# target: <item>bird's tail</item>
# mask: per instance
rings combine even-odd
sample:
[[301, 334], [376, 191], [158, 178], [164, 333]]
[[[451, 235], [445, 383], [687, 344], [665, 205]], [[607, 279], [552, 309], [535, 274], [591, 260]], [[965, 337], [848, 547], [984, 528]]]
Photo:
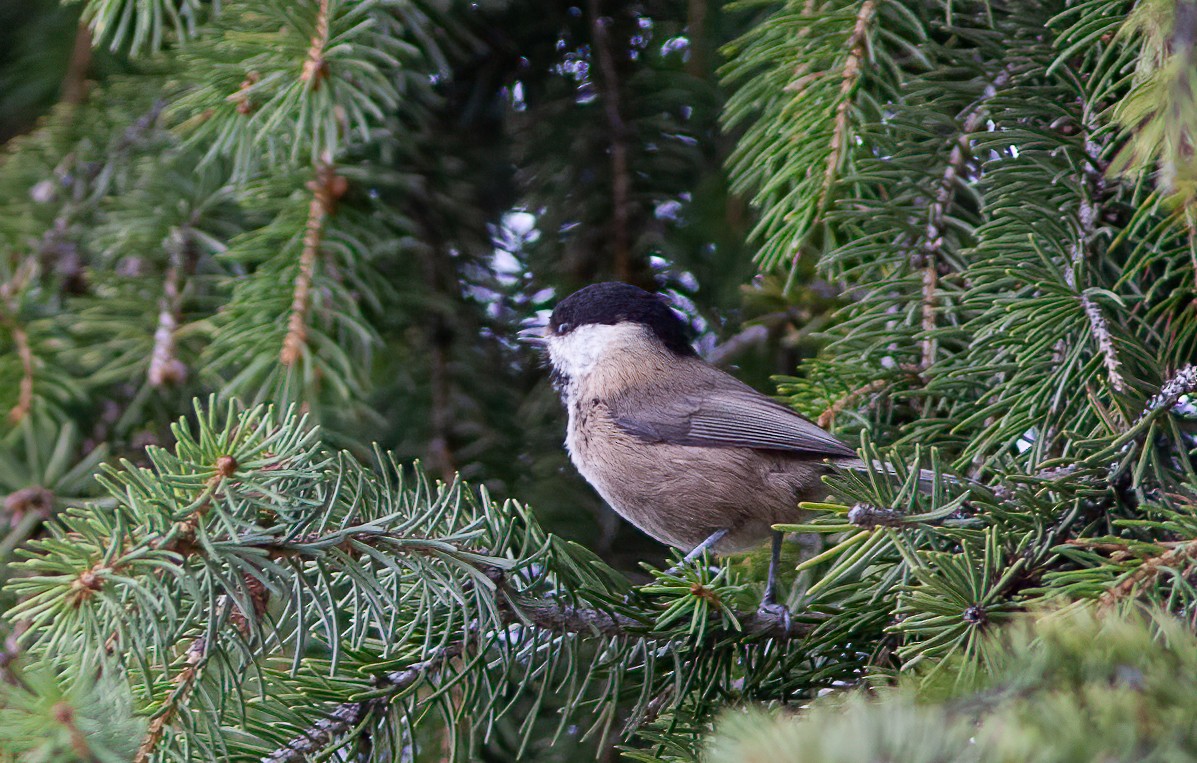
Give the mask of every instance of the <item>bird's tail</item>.
[[[875, 459], [870, 464], [859, 458], [835, 459], [830, 462], [836, 466], [864, 473], [881, 473], [903, 482], [911, 479], [913, 470], [905, 466], [896, 466], [890, 463]], [[961, 478], [952, 475], [938, 474], [934, 471], [929, 469], [919, 469], [914, 477], [917, 482], [917, 489], [923, 493], [932, 493], [937, 485], [952, 486], [959, 486], [965, 484]]]

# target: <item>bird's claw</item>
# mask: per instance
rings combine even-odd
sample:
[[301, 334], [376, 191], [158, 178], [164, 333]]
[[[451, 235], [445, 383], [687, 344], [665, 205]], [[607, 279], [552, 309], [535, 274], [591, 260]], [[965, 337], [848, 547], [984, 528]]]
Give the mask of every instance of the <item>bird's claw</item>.
[[791, 630], [792, 622], [791, 612], [785, 605], [769, 599], [764, 599], [761, 603], [757, 611], [758, 617], [779, 622], [786, 633]]

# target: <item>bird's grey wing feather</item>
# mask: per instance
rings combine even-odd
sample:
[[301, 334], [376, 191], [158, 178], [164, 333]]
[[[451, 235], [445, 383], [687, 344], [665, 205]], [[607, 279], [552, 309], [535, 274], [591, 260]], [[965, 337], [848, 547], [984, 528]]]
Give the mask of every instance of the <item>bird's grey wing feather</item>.
[[712, 369], [723, 378], [709, 377], [680, 390], [674, 387], [669, 394], [624, 396], [613, 401], [610, 407], [617, 427], [645, 441], [704, 447], [737, 447], [805, 453], [826, 456], [856, 456], [851, 448], [804, 417], [730, 377]]

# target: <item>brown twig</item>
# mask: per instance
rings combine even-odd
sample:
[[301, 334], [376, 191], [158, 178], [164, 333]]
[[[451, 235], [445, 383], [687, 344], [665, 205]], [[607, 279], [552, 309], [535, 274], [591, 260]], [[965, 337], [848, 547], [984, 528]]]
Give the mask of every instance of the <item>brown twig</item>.
[[1191, 540], [1178, 545], [1159, 555], [1145, 559], [1141, 564], [1115, 585], [1108, 589], [1098, 600], [1098, 606], [1103, 609], [1107, 609], [1119, 602], [1134, 595], [1141, 585], [1157, 577], [1165, 570], [1178, 565], [1190, 566], [1197, 561], [1197, 540]]
[[133, 763], [147, 763], [155, 751], [169, 725], [177, 714], [193, 688], [207, 653], [207, 645], [205, 637], [199, 637], [192, 641], [187, 651], [185, 664], [173, 681], [174, 687], [164, 706], [151, 721], [144, 738], [133, 759]]
[[928, 208], [927, 220], [919, 249], [913, 260], [914, 266], [922, 268], [922, 316], [921, 320], [922, 340], [921, 367], [925, 370], [934, 364], [937, 347], [934, 332], [936, 327], [935, 312], [937, 305], [936, 293], [939, 279], [939, 254], [944, 244], [945, 218], [954, 202], [958, 180], [965, 167], [972, 136], [980, 128], [985, 112], [984, 104], [1009, 82], [1011, 71], [1006, 67], [985, 90], [963, 122], [956, 141], [952, 147], [934, 199]]
[[840, 167], [846, 142], [849, 114], [852, 105], [851, 96], [859, 79], [866, 50], [869, 26], [876, 10], [876, 0], [865, 0], [858, 12], [853, 30], [848, 40], [849, 52], [842, 71], [838, 105], [836, 109], [828, 159], [824, 174], [824, 179], [819, 210], [825, 209], [830, 188]]
[[318, 87], [320, 82], [327, 74], [327, 61], [325, 57], [325, 50], [328, 44], [330, 31], [329, 27], [330, 15], [329, 0], [320, 0], [316, 19], [315, 28], [308, 51], [307, 56], [302, 67], [300, 79], [314, 89]]
[[176, 334], [182, 307], [182, 292], [181, 285], [184, 254], [190, 243], [190, 230], [185, 226], [173, 232], [169, 266], [164, 280], [163, 295], [159, 302], [159, 313], [147, 375], [149, 382], [154, 388], [181, 382], [186, 378], [187, 368], [177, 357]]
[[[307, 321], [313, 277], [327, 218], [331, 214], [333, 203], [344, 192], [345, 180], [335, 174], [330, 158], [326, 158], [316, 164], [316, 177], [306, 185], [312, 193], [288, 320], [288, 327], [280, 354], [280, 362], [285, 366], [294, 366], [298, 361], [307, 343], [308, 333]], [[300, 79], [315, 90], [327, 73], [326, 49], [330, 32], [330, 13], [329, 0], [320, 0], [313, 35], [301, 73]]]
[[13, 341], [14, 347], [22, 368], [22, 373], [18, 386], [18, 400], [8, 413], [9, 421], [14, 424], [19, 423], [31, 412], [34, 395], [34, 373], [35, 361], [27, 331], [18, 319], [19, 308], [16, 299], [32, 278], [35, 265], [33, 258], [27, 258], [21, 265], [12, 279], [0, 286], [0, 301], [2, 309], [0, 313], [0, 322], [8, 327]]
[[889, 383], [884, 379], [876, 379], [852, 390], [833, 402], [821, 413], [817, 419], [818, 426], [824, 429], [829, 429], [834, 423], [836, 416], [861, 397], [883, 389]]
[[33, 403], [34, 385], [34, 358], [25, 329], [19, 324], [14, 321], [10, 324], [15, 348], [22, 367], [22, 374], [19, 384], [18, 398], [17, 403], [8, 411], [8, 417], [11, 423], [16, 424], [25, 418], [31, 411]]
[[316, 264], [327, 219], [331, 213], [335, 200], [345, 192], [345, 180], [336, 174], [332, 164], [322, 163], [317, 168], [316, 177], [306, 185], [312, 193], [305, 229], [288, 321], [288, 328], [280, 354], [280, 362], [286, 366], [292, 366], [298, 361], [306, 345], [308, 336], [307, 318], [310, 307], [310, 295]]

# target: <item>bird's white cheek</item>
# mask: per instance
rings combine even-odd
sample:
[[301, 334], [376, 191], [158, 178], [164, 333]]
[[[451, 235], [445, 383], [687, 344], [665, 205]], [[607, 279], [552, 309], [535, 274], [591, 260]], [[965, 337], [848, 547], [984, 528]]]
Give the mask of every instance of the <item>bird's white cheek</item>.
[[576, 381], [584, 380], [604, 358], [608, 357], [631, 340], [636, 327], [622, 325], [584, 325], [563, 336], [551, 336], [547, 338], [547, 344], [552, 364], [558, 372]]

